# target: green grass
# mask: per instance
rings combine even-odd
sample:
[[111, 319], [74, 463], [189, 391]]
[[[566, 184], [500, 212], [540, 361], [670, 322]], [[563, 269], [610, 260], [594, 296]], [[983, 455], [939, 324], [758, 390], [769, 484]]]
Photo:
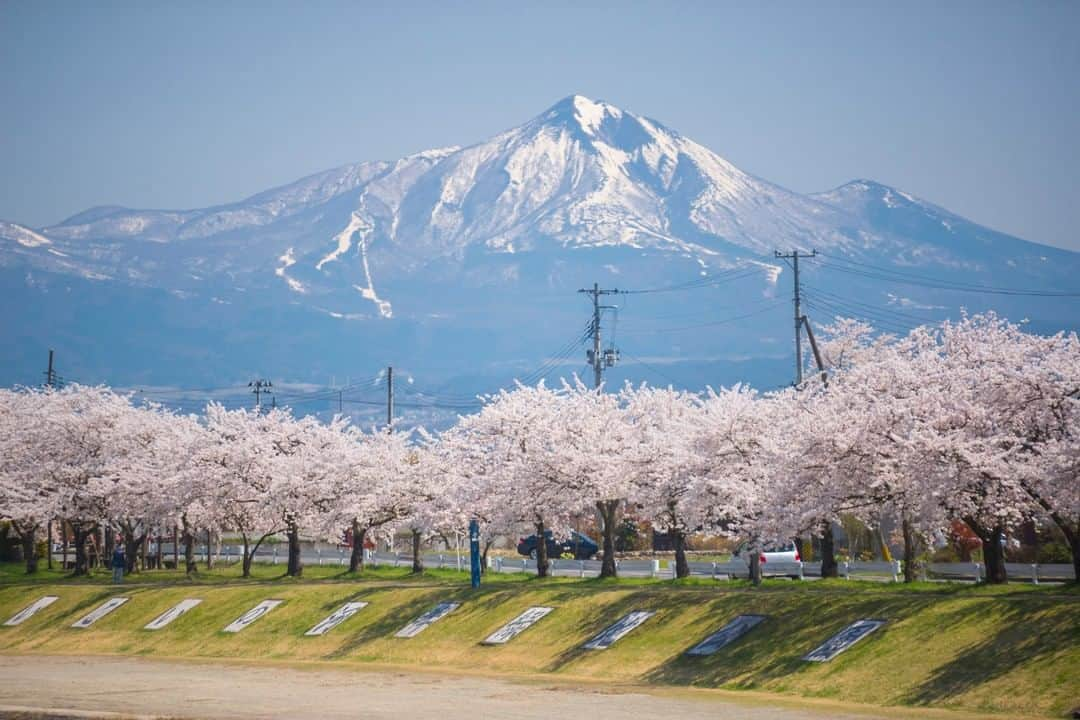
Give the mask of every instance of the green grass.
[[[305, 663], [376, 664], [507, 674], [749, 690], [872, 704], [930, 706], [1009, 716], [1060, 716], [1080, 701], [1080, 594], [1076, 587], [1013, 585], [1001, 587], [920, 583], [909, 586], [841, 580], [799, 583], [776, 579], [754, 589], [743, 582], [630, 580], [537, 579], [524, 575], [490, 575], [479, 590], [470, 589], [462, 572], [433, 570], [415, 578], [404, 568], [370, 568], [358, 579], [334, 567], [307, 567], [303, 580], [283, 579], [283, 566], [257, 566], [255, 579], [240, 581], [233, 567], [187, 579], [173, 571], [144, 573], [122, 588], [106, 587], [104, 575], [82, 582], [49, 575], [28, 581], [15, 568], [0, 566], [0, 622], [46, 592], [62, 598], [19, 628], [0, 627], [0, 648], [14, 653], [121, 654], [200, 658], [246, 658]], [[801, 661], [801, 656], [851, 621], [865, 617], [884, 618], [889, 624], [832, 662], [818, 665]], [[739, 613], [764, 613], [770, 618], [749, 635], [710, 658], [686, 658], [684, 651]], [[581, 643], [632, 609], [654, 609], [656, 616], [607, 651], [582, 651]], [[550, 605], [557, 610], [505, 646], [485, 647], [478, 642], [530, 605]], [[462, 607], [412, 640], [393, 639], [393, 633], [436, 602], [458, 600]], [[347, 600], [363, 600], [371, 604], [325, 636], [311, 639], [302, 634]], [[256, 603], [272, 597], [286, 602], [237, 636], [223, 633], [222, 628]], [[142, 626], [184, 597], [201, 597], [204, 603], [160, 632], [143, 631]], [[122, 593], [132, 600], [85, 631], [67, 626], [108, 597]]]

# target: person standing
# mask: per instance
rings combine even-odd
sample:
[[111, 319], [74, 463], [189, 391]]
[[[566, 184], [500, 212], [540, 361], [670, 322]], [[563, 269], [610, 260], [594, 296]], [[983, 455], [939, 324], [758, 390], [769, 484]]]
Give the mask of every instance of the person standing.
[[111, 566], [113, 571], [113, 584], [119, 584], [123, 582], [123, 575], [126, 564], [126, 558], [123, 543], [118, 543], [112, 554]]

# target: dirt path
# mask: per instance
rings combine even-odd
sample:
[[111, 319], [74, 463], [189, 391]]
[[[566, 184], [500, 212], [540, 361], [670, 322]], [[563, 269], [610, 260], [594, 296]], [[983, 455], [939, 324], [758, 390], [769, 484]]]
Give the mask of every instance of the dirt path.
[[752, 698], [733, 700], [718, 694], [681, 691], [638, 692], [631, 688], [545, 683], [531, 684], [488, 678], [367, 670], [335, 670], [154, 660], [139, 658], [0, 656], [0, 717], [27, 717], [28, 710], [69, 716], [91, 716], [95, 713], [118, 713], [127, 716], [215, 719], [286, 718], [293, 720], [330, 720], [340, 718], [371, 720], [423, 720], [430, 717], [440, 720], [538, 720], [587, 718], [591, 720], [624, 720], [635, 717], [662, 717], [669, 720], [708, 718], [712, 720], [823, 720], [827, 718], [892, 718], [912, 715], [838, 711], [837, 707], [800, 708], [793, 702], [777, 700], [777, 704]]

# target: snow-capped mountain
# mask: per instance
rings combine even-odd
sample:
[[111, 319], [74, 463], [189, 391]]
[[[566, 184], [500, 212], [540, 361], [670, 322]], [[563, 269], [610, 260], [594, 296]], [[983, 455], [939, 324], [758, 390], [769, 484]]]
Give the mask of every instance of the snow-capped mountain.
[[[816, 249], [830, 260], [807, 267], [808, 282], [822, 287], [818, 310], [865, 307], [871, 319], [918, 307], [955, 313], [961, 305], [980, 310], [984, 295], [943, 298], [940, 286], [889, 287], [841, 269], [845, 261], [876, 264], [947, 282], [1076, 291], [1078, 255], [999, 234], [894, 188], [862, 179], [813, 196], [798, 194], [742, 171], [712, 151], [654, 120], [583, 96], [572, 95], [525, 123], [476, 145], [425, 151], [401, 159], [348, 164], [231, 204], [196, 210], [140, 210], [99, 206], [43, 229], [0, 222], [0, 262], [5, 297], [35, 311], [5, 317], [4, 333], [27, 342], [0, 355], [0, 381], [25, 382], [45, 346], [72, 341], [73, 362], [98, 378], [122, 383], [139, 366], [139, 376], [180, 384], [266, 368], [295, 379], [321, 381], [364, 356], [424, 368], [433, 349], [483, 373], [506, 373], [500, 362], [536, 363], [583, 321], [586, 309], [571, 292], [587, 284], [648, 289], [728, 274], [744, 283], [705, 285], [699, 293], [676, 293], [623, 306], [618, 320], [626, 332], [656, 330], [637, 344], [638, 355], [679, 360], [706, 379], [724, 358], [784, 357], [790, 342], [782, 324], [764, 333], [756, 320], [710, 341], [667, 336], [659, 318], [690, 306], [702, 324], [790, 296], [790, 286], [777, 283], [786, 266], [773, 257], [774, 250]], [[1049, 308], [992, 305], [1031, 315], [1047, 327], [1069, 325], [1076, 313], [1061, 303]], [[158, 342], [123, 330], [133, 308]], [[77, 323], [62, 299], [76, 297], [96, 311]], [[108, 359], [120, 347], [146, 349], [141, 363]], [[301, 346], [283, 351], [275, 338], [305, 338]], [[94, 332], [108, 334], [114, 343], [95, 343]], [[204, 358], [204, 363], [174, 362], [176, 356]], [[445, 366], [441, 375], [451, 379], [462, 370]]]

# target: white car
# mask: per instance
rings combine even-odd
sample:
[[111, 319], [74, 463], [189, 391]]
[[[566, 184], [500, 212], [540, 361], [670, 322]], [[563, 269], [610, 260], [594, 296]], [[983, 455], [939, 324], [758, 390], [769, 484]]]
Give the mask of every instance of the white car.
[[[779, 563], [793, 563], [801, 561], [801, 556], [794, 541], [789, 542], [766, 545], [761, 552], [760, 557], [763, 575], [788, 575], [796, 579], [799, 575], [791, 575], [787, 572], [770, 572], [769, 563], [775, 565]], [[742, 559], [749, 565], [749, 556], [750, 548], [748, 543], [743, 543], [735, 549], [734, 557]]]

